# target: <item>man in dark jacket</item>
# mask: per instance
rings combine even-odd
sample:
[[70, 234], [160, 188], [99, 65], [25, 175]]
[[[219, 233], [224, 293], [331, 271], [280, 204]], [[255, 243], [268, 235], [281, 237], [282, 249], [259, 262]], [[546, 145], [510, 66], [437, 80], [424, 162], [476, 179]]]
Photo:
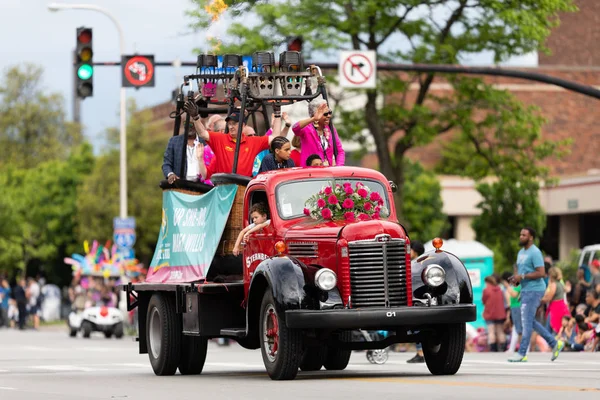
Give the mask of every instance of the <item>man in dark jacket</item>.
[[27, 311], [27, 302], [26, 283], [25, 279], [21, 278], [18, 283], [14, 290], [14, 298], [16, 302], [19, 313], [19, 318], [18, 322], [19, 326], [19, 329], [24, 330], [26, 325]]

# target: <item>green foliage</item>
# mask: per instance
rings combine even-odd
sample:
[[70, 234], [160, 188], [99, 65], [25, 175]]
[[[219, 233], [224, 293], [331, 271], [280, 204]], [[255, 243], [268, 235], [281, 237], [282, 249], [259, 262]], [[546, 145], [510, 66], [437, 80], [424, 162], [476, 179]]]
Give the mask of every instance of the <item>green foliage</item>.
[[64, 161], [56, 160], [40, 163], [37, 168], [26, 169], [8, 168], [0, 174], [0, 183], [3, 187], [4, 199], [8, 199], [8, 220], [10, 224], [0, 237], [0, 264], [7, 266], [7, 270], [24, 269], [32, 263], [42, 267], [50, 280], [65, 279], [62, 260], [68, 249], [74, 247], [76, 211], [75, 202], [77, 188], [81, 183], [86, 174], [90, 173], [93, 163], [92, 148], [88, 143], [73, 150], [72, 154]]
[[74, 241], [75, 202], [76, 190], [85, 175], [91, 170], [93, 159], [91, 146], [83, 141], [79, 126], [65, 121], [64, 100], [59, 94], [46, 92], [42, 86], [42, 68], [32, 65], [13, 67], [6, 71], [0, 85], [0, 142], [3, 151], [0, 155], [0, 255], [0, 270], [10, 274], [20, 270], [31, 274], [42, 268], [52, 280], [61, 276], [62, 258]]
[[545, 228], [546, 218], [538, 200], [539, 185], [537, 181], [529, 180], [512, 181], [507, 179], [489, 183], [481, 183], [476, 186], [483, 198], [482, 202], [477, 205], [482, 211], [481, 215], [474, 219], [473, 227], [477, 234], [478, 240], [484, 243], [494, 250], [495, 263], [497, 271], [511, 270], [516, 258], [519, 247], [518, 236], [521, 229], [527, 226], [534, 228], [540, 236]]
[[0, 146], [3, 150], [0, 154], [0, 167], [9, 165], [16, 167], [32, 168], [45, 161], [55, 159], [65, 159], [70, 153], [70, 149], [82, 143], [82, 135], [78, 126], [65, 120], [64, 100], [60, 94], [54, 93], [46, 93], [42, 86], [42, 67], [29, 64], [22, 67], [15, 66], [7, 70], [0, 85]]
[[433, 172], [425, 170], [419, 163], [405, 159], [405, 169], [404, 200], [402, 204], [402, 210], [405, 217], [405, 226], [409, 232], [412, 240], [417, 240], [425, 242], [434, 238], [442, 234], [444, 230], [448, 228], [447, 216], [443, 212], [443, 202], [441, 198], [441, 186], [436, 176]]
[[[134, 103], [129, 106], [128, 115], [131, 116], [127, 126], [128, 206], [128, 215], [136, 218], [136, 257], [148, 266], [153, 254], [161, 222], [162, 195], [157, 183], [163, 178], [161, 169], [162, 157], [168, 138], [162, 128], [162, 124], [150, 125], [152, 116], [150, 112], [138, 112]], [[101, 244], [113, 238], [113, 218], [119, 215], [119, 152], [117, 147], [98, 157], [93, 171], [81, 187], [77, 194], [77, 235], [80, 248], [76, 251], [81, 252], [81, 244], [85, 240], [98, 240]], [[109, 131], [108, 136], [116, 146], [118, 138], [114, 131]]]

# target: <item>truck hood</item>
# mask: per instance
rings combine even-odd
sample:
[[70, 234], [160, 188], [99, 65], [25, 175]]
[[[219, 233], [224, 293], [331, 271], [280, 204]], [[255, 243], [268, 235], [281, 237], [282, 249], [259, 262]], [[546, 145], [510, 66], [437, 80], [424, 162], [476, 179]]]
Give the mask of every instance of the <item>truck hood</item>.
[[285, 240], [294, 239], [300, 239], [304, 240], [309, 239], [336, 238], [339, 236], [340, 232], [347, 223], [340, 221], [319, 221], [307, 218], [296, 223], [287, 230], [285, 236]]
[[383, 234], [387, 234], [394, 238], [406, 238], [406, 234], [402, 226], [394, 222], [383, 220], [362, 221], [349, 223], [344, 221], [317, 221], [308, 218], [293, 225], [286, 231], [285, 240], [298, 239], [304, 240], [309, 239], [338, 238], [342, 235], [346, 240], [350, 241], [368, 239], [373, 239], [376, 235]]

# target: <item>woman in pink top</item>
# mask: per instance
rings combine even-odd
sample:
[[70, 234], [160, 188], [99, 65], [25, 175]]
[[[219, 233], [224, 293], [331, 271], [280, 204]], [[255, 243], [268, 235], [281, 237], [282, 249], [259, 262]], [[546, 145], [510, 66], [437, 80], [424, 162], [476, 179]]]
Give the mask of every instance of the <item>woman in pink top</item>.
[[[324, 100], [313, 100], [308, 107], [309, 118], [299, 121], [292, 126], [292, 132], [301, 139], [301, 165], [305, 165], [307, 158], [313, 154], [318, 154], [323, 160], [323, 166], [343, 166], [345, 162], [345, 154], [340, 140], [334, 127], [335, 139], [329, 128], [329, 122], [333, 114]], [[334, 157], [333, 145], [337, 146], [337, 158]]]

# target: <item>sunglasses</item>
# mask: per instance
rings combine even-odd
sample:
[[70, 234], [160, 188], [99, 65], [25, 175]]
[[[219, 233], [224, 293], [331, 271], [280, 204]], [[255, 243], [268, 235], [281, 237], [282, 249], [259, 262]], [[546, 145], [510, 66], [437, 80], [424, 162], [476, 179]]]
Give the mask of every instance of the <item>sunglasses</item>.
[[325, 113], [322, 115], [326, 117], [328, 116], [332, 116], [333, 114], [333, 112], [331, 111], [326, 113]]

